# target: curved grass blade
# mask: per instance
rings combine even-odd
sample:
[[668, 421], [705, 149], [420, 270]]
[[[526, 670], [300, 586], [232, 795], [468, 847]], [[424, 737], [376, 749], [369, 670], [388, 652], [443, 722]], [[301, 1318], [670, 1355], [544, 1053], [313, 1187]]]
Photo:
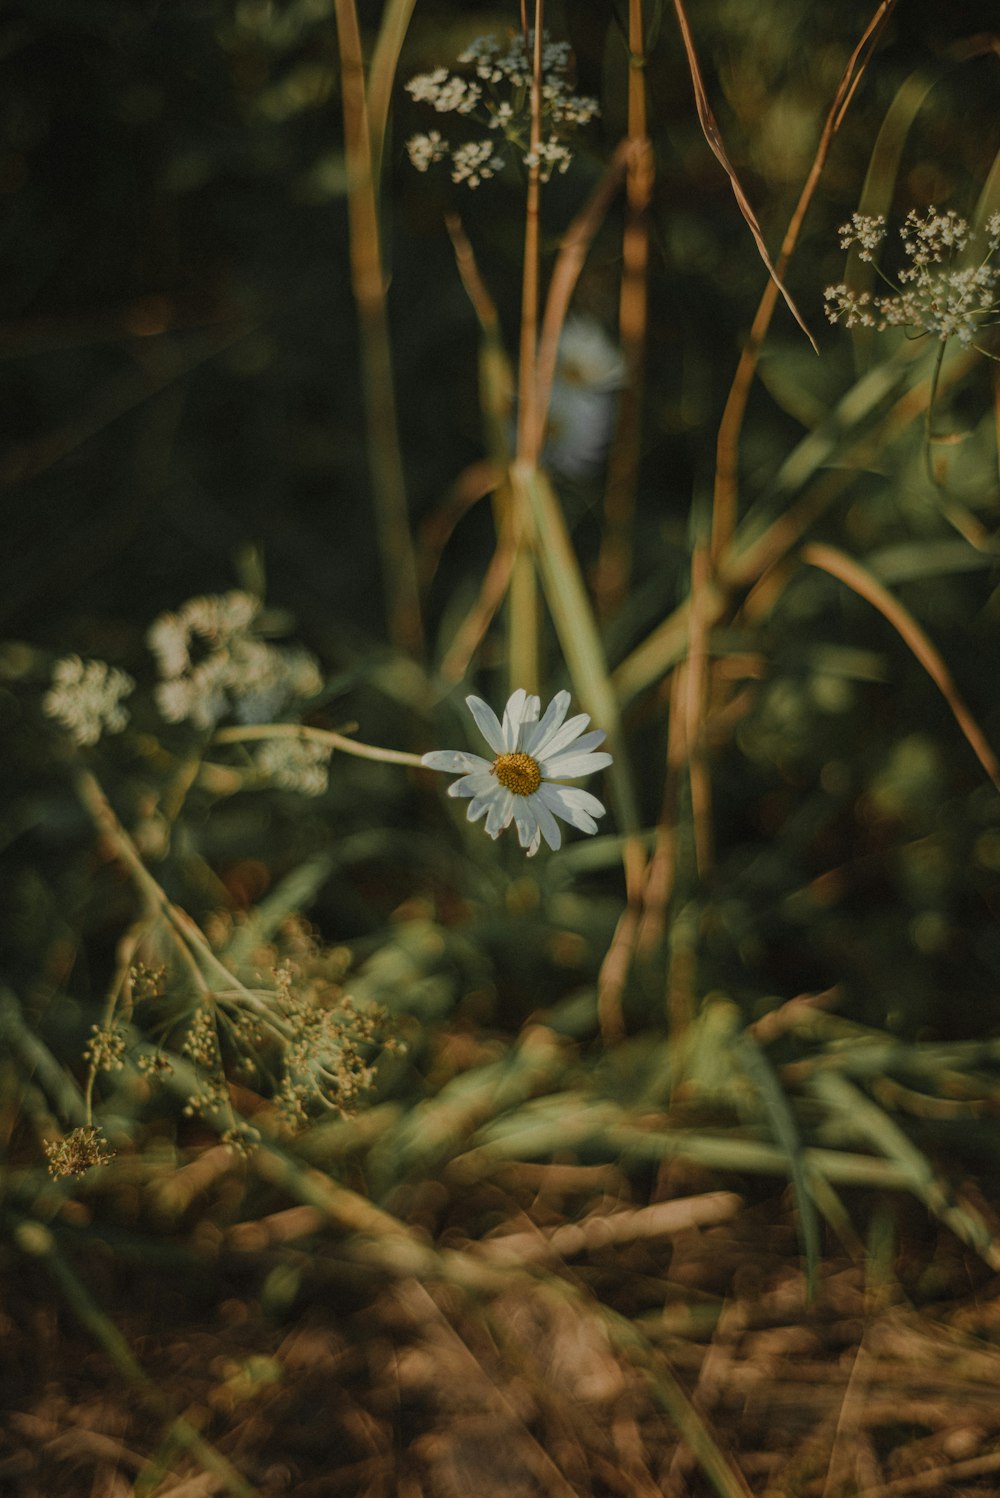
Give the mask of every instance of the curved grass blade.
[[[512, 483], [522, 487], [531, 511], [535, 532], [536, 556], [547, 601], [576, 692], [585, 706], [608, 735], [614, 758], [608, 773], [613, 789], [623, 830], [634, 834], [638, 828], [638, 813], [624, 743], [618, 700], [609, 676], [600, 637], [579, 566], [556, 496], [544, 471], [515, 462], [511, 470]], [[632, 850], [633, 858], [644, 863], [643, 849], [637, 844]]]
[[787, 1099], [767, 1059], [752, 1036], [745, 1031], [732, 1040], [737, 1056], [758, 1093], [767, 1113], [776, 1140], [787, 1156], [789, 1174], [798, 1206], [798, 1224], [806, 1265], [807, 1296], [811, 1302], [816, 1294], [820, 1246], [819, 1220], [805, 1166], [804, 1152], [796, 1123]]
[[377, 190], [380, 179], [388, 117], [395, 74], [406, 33], [416, 5], [416, 0], [388, 0], [380, 25], [370, 64], [367, 89], [367, 104], [371, 153], [372, 175]]
[[802, 560], [829, 573], [850, 588], [884, 615], [931, 677], [947, 702], [959, 727], [994, 785], [1000, 790], [1000, 763], [981, 729], [960, 694], [942, 657], [926, 633], [905, 607], [862, 565], [839, 550], [824, 543], [809, 543], [800, 553]]
[[246, 919], [237, 929], [224, 951], [225, 960], [237, 966], [248, 959], [256, 947], [268, 942], [288, 916], [307, 911], [334, 868], [334, 857], [328, 853], [322, 853], [305, 860], [283, 878], [272, 892], [255, 906]]

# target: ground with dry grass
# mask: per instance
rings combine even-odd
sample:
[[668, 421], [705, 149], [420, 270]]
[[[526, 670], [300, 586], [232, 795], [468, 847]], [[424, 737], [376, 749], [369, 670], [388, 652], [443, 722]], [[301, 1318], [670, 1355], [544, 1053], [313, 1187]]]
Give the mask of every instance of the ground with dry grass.
[[[407, 1498], [533, 1495], [687, 1495], [714, 1491], [668, 1407], [672, 1398], [688, 1398], [726, 1461], [729, 1490], [771, 1498], [994, 1493], [1000, 1480], [1000, 1284], [945, 1232], [934, 1233], [917, 1213], [899, 1213], [897, 1249], [882, 1276], [842, 1253], [823, 1258], [815, 1298], [808, 1304], [794, 1226], [783, 1200], [768, 1196], [749, 1205], [735, 1190], [663, 1198], [646, 1207], [598, 1198], [575, 1226], [575, 1208], [593, 1184], [556, 1165], [456, 1201], [429, 1187], [421, 1216], [437, 1218], [440, 1247], [512, 1273], [475, 1292], [398, 1272], [392, 1277], [324, 1232], [320, 1212], [282, 1205], [254, 1220], [229, 1222], [236, 1185], [228, 1171], [211, 1183], [212, 1208], [191, 1232], [179, 1231], [157, 1270], [122, 1255], [112, 1230], [86, 1240], [60, 1234], [65, 1259], [93, 1297], [115, 1307], [116, 1321], [150, 1384], [123, 1381], [120, 1363], [93, 1343], [36, 1253], [3, 1273], [4, 1372], [0, 1483], [19, 1498], [147, 1492], [170, 1498], [235, 1491], [226, 1473], [205, 1472], [171, 1421], [179, 1415], [261, 1495], [403, 1495]], [[143, 1218], [156, 1191], [135, 1186], [130, 1246], [139, 1252]], [[497, 1226], [473, 1243], [466, 1234], [492, 1219]], [[622, 1351], [621, 1327], [635, 1334], [632, 1356]]]

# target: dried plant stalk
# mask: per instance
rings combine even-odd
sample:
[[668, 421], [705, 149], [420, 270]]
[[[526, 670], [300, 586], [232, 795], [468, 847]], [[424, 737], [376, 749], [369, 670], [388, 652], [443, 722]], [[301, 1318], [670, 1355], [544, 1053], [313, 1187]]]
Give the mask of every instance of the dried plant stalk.
[[622, 276], [619, 301], [619, 336], [627, 377], [620, 399], [616, 429], [609, 460], [604, 503], [604, 529], [595, 580], [598, 615], [607, 616], [621, 604], [626, 592], [630, 570], [632, 522], [639, 471], [648, 302], [649, 229], [648, 216], [655, 180], [655, 163], [648, 128], [645, 43], [641, 0], [629, 0], [628, 140], [630, 145], [626, 183], [626, 218], [622, 242]]

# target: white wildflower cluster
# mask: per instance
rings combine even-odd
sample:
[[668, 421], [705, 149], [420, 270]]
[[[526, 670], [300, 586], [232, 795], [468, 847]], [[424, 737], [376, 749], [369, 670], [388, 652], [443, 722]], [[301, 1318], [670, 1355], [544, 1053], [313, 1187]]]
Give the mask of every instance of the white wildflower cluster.
[[80, 657], [72, 655], [58, 661], [53, 669], [52, 684], [42, 703], [44, 714], [59, 721], [68, 731], [76, 744], [83, 746], [96, 745], [103, 732], [114, 733], [122, 731], [128, 723], [129, 713], [120, 700], [134, 690], [135, 682], [127, 673], [100, 660], [83, 661]]
[[271, 644], [260, 634], [261, 601], [249, 593], [235, 590], [224, 595], [192, 598], [175, 613], [165, 613], [153, 622], [146, 639], [157, 660], [161, 678], [156, 690], [156, 703], [163, 717], [170, 722], [190, 721], [197, 728], [210, 729], [230, 711], [243, 723], [267, 722], [285, 709], [292, 700], [310, 697], [320, 689], [322, 679], [315, 659], [303, 649], [282, 649]]
[[840, 249], [847, 250], [856, 244], [858, 248], [859, 259], [871, 262], [874, 253], [882, 242], [886, 234], [886, 222], [884, 216], [880, 215], [875, 216], [855, 213], [850, 222], [841, 226], [838, 232], [840, 236]]
[[569, 82], [572, 54], [568, 43], [543, 38], [541, 62], [541, 115], [542, 137], [536, 150], [530, 148], [533, 37], [518, 33], [505, 41], [490, 35], [478, 38], [457, 58], [460, 66], [474, 69], [474, 79], [464, 78], [441, 67], [411, 79], [406, 88], [414, 101], [430, 105], [437, 113], [453, 113], [478, 119], [492, 134], [453, 147], [437, 130], [415, 135], [406, 143], [411, 162], [418, 171], [426, 171], [434, 162], [450, 160], [452, 180], [473, 188], [505, 167], [502, 140], [518, 151], [528, 169], [537, 168], [541, 181], [548, 181], [555, 172], [565, 173], [573, 157], [565, 140], [576, 127], [588, 124], [600, 112], [596, 99], [575, 94]]
[[329, 766], [332, 751], [329, 746], [308, 738], [275, 737], [262, 744], [255, 754], [255, 764], [258, 771], [276, 786], [310, 796], [319, 796], [327, 790]]
[[477, 142], [468, 142], [452, 149], [452, 180], [456, 183], [466, 182], [471, 189], [478, 186], [480, 182], [494, 176], [504, 165], [503, 158], [496, 154], [493, 142], [488, 139]]
[[[911, 209], [900, 230], [906, 264], [898, 271], [898, 285], [878, 271], [891, 290], [885, 296], [853, 290], [843, 283], [826, 288], [827, 314], [831, 322], [842, 320], [848, 328], [858, 326], [875, 328], [902, 327], [931, 334], [943, 342], [955, 336], [964, 347], [974, 344], [982, 329], [1000, 318], [1000, 266], [991, 262], [1000, 245], [1000, 213], [990, 216], [985, 226], [985, 251], [978, 263], [956, 266], [955, 261], [972, 239], [968, 223], [952, 210], [941, 214], [932, 206], [923, 215]], [[857, 214], [840, 229], [842, 249], [857, 245], [860, 259], [871, 261], [887, 232], [884, 218]]]

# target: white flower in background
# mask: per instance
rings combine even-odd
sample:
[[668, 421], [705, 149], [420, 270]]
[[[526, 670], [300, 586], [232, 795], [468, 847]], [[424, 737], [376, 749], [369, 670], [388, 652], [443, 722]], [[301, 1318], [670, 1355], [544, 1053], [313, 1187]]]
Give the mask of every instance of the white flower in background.
[[456, 76], [449, 75], [446, 68], [440, 67], [430, 73], [416, 76], [405, 85], [405, 89], [415, 101], [430, 103], [438, 113], [455, 112], [465, 115], [473, 110], [482, 96], [482, 89], [476, 83], [469, 83]]
[[276, 737], [262, 744], [253, 758], [258, 770], [277, 786], [311, 796], [319, 796], [327, 790], [329, 765], [332, 752], [331, 748], [312, 739]]
[[434, 751], [421, 756], [426, 767], [462, 775], [448, 787], [448, 795], [471, 798], [467, 818], [473, 822], [486, 815], [485, 831], [494, 839], [514, 821], [521, 845], [531, 857], [538, 851], [542, 837], [553, 851], [560, 848], [561, 835], [556, 816], [588, 834], [598, 831], [594, 818], [605, 814], [603, 803], [586, 791], [558, 783], [593, 773], [612, 763], [611, 754], [592, 752], [606, 737], [602, 730], [583, 732], [590, 720], [586, 713], [565, 721], [571, 694], [559, 692], [539, 719], [540, 699], [518, 688], [508, 700], [501, 724], [487, 704], [473, 695], [465, 699], [476, 724], [495, 756], [492, 761], [464, 751]]
[[406, 146], [411, 162], [415, 169], [421, 172], [426, 172], [431, 164], [440, 160], [447, 154], [449, 149], [439, 131], [432, 130], [425, 134], [419, 134], [411, 137]]
[[103, 732], [114, 733], [123, 731], [130, 716], [120, 701], [134, 690], [135, 682], [127, 673], [100, 660], [83, 661], [80, 657], [73, 655], [58, 661], [53, 668], [52, 685], [41, 703], [45, 714], [59, 721], [69, 732], [74, 741], [81, 746], [97, 744]]
[[545, 463], [568, 478], [582, 479], [598, 470], [607, 452], [613, 429], [617, 392], [626, 382], [625, 365], [618, 347], [595, 318], [580, 313], [567, 318], [560, 338], [555, 376], [550, 400], [545, 453]]
[[561, 143], [554, 136], [540, 142], [536, 151], [528, 151], [524, 157], [524, 164], [529, 167], [539, 166], [539, 179], [544, 183], [549, 181], [556, 170], [563, 174], [567, 171], [572, 159], [572, 154], [566, 146]]
[[192, 598], [176, 613], [166, 613], [153, 622], [146, 639], [157, 660], [162, 679], [155, 692], [158, 709], [168, 722], [190, 721], [199, 729], [211, 729], [230, 710], [241, 723], [266, 722], [285, 709], [292, 700], [316, 694], [323, 682], [315, 659], [302, 649], [279, 649], [261, 637], [258, 624], [262, 603], [252, 595], [235, 589], [225, 595]]
[[481, 181], [493, 177], [498, 170], [502, 170], [504, 163], [503, 158], [495, 154], [494, 143], [487, 139], [479, 142], [469, 142], [455, 148], [452, 152], [452, 181], [457, 184], [466, 181], [471, 189], [478, 186]]

